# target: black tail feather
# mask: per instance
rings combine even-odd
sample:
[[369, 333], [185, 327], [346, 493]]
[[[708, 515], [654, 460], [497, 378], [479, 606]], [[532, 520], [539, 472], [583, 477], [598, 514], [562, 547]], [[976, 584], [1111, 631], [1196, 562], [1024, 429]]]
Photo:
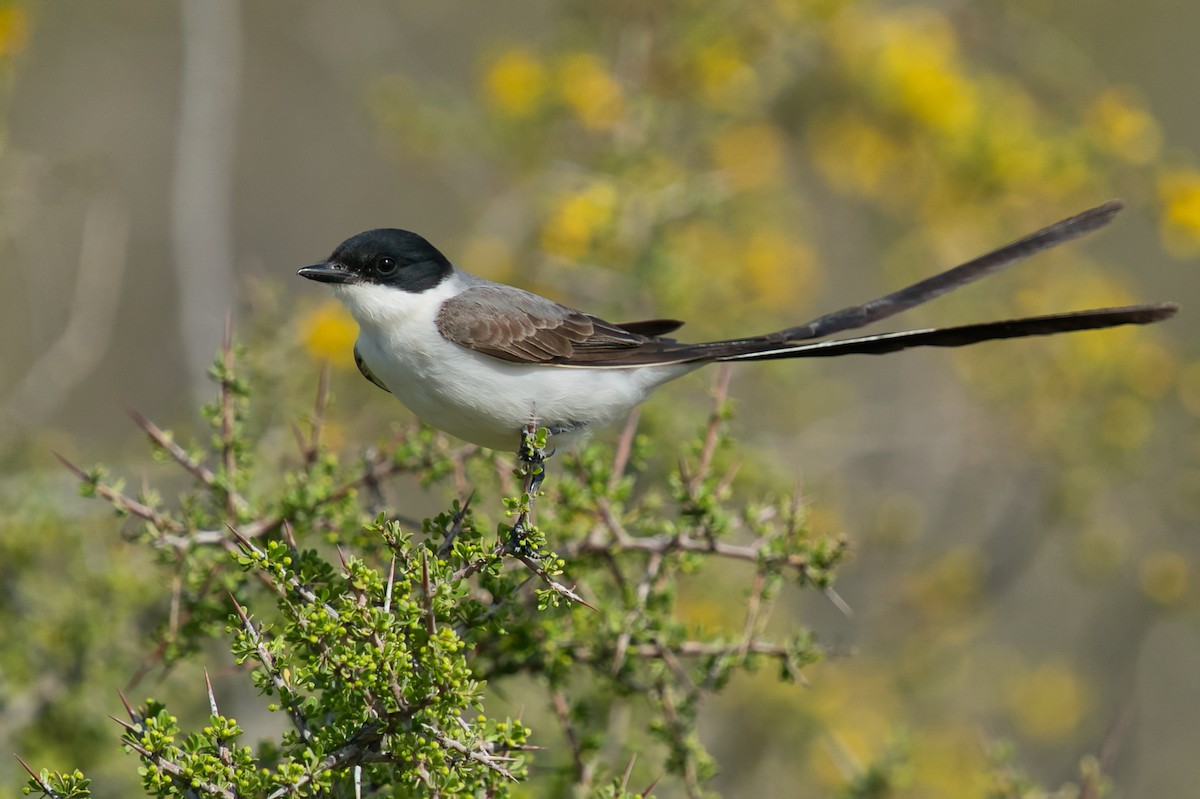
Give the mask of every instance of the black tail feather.
[[838, 340], [813, 341], [839, 332], [860, 328], [914, 307], [1019, 262], [1043, 250], [1080, 237], [1108, 224], [1124, 206], [1120, 200], [1113, 200], [1049, 226], [981, 256], [872, 301], [818, 317], [808, 323], [767, 334], [737, 339], [689, 343], [661, 337], [664, 332], [672, 332], [679, 324], [669, 319], [622, 325], [625, 331], [648, 337], [631, 347], [578, 347], [569, 355], [551, 360], [557, 365], [596, 368], [624, 368], [647, 365], [762, 360], [805, 357], [830, 357], [848, 354], [883, 354], [920, 346], [957, 347], [990, 340], [1037, 336], [1134, 324], [1149, 324], [1169, 318], [1180, 310], [1176, 304], [1164, 303], [1088, 310], [946, 328], [883, 333]]
[[1125, 205], [1119, 200], [1113, 200], [1054, 224], [957, 266], [887, 295], [858, 306], [851, 306], [820, 317], [805, 324], [781, 331], [774, 335], [789, 341], [820, 338], [849, 329], [856, 329], [900, 313], [1024, 260], [1041, 251], [1080, 237], [1108, 224]]
[[768, 360], [803, 357], [830, 357], [848, 354], [884, 354], [921, 346], [956, 347], [992, 340], [1056, 334], [1066, 332], [1105, 328], [1129, 324], [1150, 324], [1170, 318], [1178, 312], [1179, 306], [1172, 302], [1081, 311], [944, 328], [885, 333], [847, 339], [812, 342], [781, 343], [774, 348], [740, 349], [735, 347], [727, 354], [718, 355], [715, 360], [728, 361]]

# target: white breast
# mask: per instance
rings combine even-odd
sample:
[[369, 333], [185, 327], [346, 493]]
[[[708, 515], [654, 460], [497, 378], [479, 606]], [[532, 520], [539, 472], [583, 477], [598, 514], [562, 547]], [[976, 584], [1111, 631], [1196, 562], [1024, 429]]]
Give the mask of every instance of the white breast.
[[434, 321], [442, 303], [471, 285], [474, 279], [457, 272], [431, 290], [416, 294], [378, 285], [341, 285], [334, 289], [360, 325], [359, 352], [373, 373], [423, 422], [465, 440], [488, 447], [516, 451], [521, 430], [532, 421], [540, 427], [568, 430], [556, 439], [560, 443], [620, 420], [657, 386], [699, 367], [694, 364], [609, 369], [515, 364], [469, 350], [442, 338]]

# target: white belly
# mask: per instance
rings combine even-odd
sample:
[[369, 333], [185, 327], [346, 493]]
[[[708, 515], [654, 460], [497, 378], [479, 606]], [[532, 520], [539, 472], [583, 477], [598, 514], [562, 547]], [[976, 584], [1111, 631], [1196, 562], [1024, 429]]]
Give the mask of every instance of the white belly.
[[373, 303], [371, 294], [356, 292], [356, 286], [339, 287], [339, 294], [360, 324], [359, 354], [382, 383], [425, 423], [465, 440], [492, 448], [516, 451], [522, 430], [531, 423], [563, 432], [556, 438], [559, 444], [620, 420], [660, 384], [698, 368], [699, 364], [604, 369], [515, 364], [475, 352], [443, 339], [436, 329], [434, 318], [442, 300], [434, 294], [454, 295], [460, 288], [443, 285], [421, 295], [389, 299], [385, 306]]

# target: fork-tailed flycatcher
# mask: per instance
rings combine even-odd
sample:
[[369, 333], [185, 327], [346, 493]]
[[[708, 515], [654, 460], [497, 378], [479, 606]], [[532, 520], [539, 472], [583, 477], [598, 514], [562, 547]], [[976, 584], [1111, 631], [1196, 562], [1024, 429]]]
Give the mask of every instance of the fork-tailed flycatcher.
[[298, 275], [329, 284], [361, 328], [353, 353], [363, 376], [398, 398], [424, 422], [464, 440], [487, 447], [514, 451], [530, 424], [548, 428], [558, 444], [621, 419], [657, 387], [709, 363], [843, 355], [852, 353], [881, 354], [919, 346], [957, 347], [984, 341], [1162, 321], [1178, 312], [1177, 304], [1163, 303], [1079, 311], [946, 328], [894, 332], [831, 340], [816, 340], [879, 321], [1107, 224], [1123, 205], [1115, 200], [1060, 222], [975, 259], [863, 305], [848, 307], [796, 327], [741, 339], [686, 344], [668, 336], [683, 323], [666, 319], [614, 324], [520, 289], [479, 278], [458, 269], [422, 236], [400, 229], [375, 229], [343, 241], [326, 261], [300, 269]]

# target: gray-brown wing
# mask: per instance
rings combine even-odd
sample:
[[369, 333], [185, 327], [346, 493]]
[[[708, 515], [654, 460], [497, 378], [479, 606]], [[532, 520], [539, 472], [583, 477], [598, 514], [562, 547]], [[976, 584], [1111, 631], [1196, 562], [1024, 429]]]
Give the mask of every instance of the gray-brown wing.
[[391, 392], [374, 374], [367, 365], [361, 355], [356, 341], [354, 348], [354, 358], [357, 368], [364, 377], [372, 383], [385, 391]]
[[[506, 286], [491, 285], [473, 287], [445, 302], [438, 313], [436, 324], [443, 337], [460, 345], [510, 362], [532, 364], [602, 363], [612, 360], [623, 360], [622, 356], [648, 345], [654, 348], [658, 340], [649, 336], [630, 330], [569, 308], [534, 294]], [[664, 323], [650, 323], [657, 329], [666, 328]]]

